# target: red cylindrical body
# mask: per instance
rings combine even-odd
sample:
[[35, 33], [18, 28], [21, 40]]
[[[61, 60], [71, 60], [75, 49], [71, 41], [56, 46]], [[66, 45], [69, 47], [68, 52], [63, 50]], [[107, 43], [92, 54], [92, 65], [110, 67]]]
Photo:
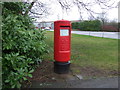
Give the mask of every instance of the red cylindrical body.
[[55, 61], [60, 62], [68, 62], [70, 59], [70, 49], [71, 35], [71, 22], [66, 20], [57, 20], [59, 21], [55, 21], [54, 24], [54, 57]]

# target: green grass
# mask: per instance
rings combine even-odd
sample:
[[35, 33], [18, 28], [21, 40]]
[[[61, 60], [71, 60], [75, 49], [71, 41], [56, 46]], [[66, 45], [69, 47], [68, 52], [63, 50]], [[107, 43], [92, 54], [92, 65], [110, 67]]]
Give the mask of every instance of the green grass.
[[[117, 70], [118, 68], [118, 40], [116, 39], [103, 38], [99, 37], [90, 36], [82, 35], [72, 34], [71, 41], [71, 63], [72, 63], [78, 66], [85, 66], [83, 67], [91, 66], [102, 69]], [[47, 37], [46, 42], [49, 46], [50, 53], [44, 56], [44, 59], [49, 60], [54, 60], [53, 55], [53, 50], [54, 36], [53, 32], [48, 31], [46, 34]]]

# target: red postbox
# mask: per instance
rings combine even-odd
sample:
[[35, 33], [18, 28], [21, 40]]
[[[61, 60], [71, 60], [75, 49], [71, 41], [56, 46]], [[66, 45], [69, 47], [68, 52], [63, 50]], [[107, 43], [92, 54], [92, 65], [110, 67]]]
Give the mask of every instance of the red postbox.
[[71, 35], [71, 22], [67, 20], [57, 20], [59, 21], [55, 21], [54, 24], [54, 61], [55, 59], [54, 66], [54, 71], [57, 73], [67, 73], [69, 72], [70, 60], [70, 49]]

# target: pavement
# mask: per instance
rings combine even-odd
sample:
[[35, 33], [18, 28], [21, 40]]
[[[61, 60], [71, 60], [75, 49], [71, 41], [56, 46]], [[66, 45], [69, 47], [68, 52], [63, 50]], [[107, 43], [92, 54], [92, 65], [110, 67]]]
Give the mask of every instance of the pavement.
[[[116, 39], [120, 39], [120, 32], [102, 32], [88, 31], [72, 31], [71, 33], [83, 35], [86, 35], [100, 37], [109, 38]], [[51, 30], [49, 31], [53, 31], [55, 30]]]
[[90, 79], [88, 79], [84, 80], [86, 79], [81, 79], [73, 78], [67, 79], [63, 82], [53, 82], [55, 83], [50, 82], [44, 83], [36, 82], [32, 82], [32, 84], [31, 88], [118, 88], [118, 77], [104, 77], [102, 78]]

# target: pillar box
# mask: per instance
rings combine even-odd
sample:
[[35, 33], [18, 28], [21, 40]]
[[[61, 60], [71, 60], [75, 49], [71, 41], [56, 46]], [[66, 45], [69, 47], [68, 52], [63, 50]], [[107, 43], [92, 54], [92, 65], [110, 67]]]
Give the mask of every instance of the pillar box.
[[54, 24], [54, 61], [55, 59], [54, 66], [54, 72], [57, 73], [61, 74], [63, 73], [67, 73], [69, 72], [70, 62], [70, 45], [71, 41], [70, 43], [71, 39], [71, 22], [67, 20], [57, 20], [59, 21], [55, 21]]

